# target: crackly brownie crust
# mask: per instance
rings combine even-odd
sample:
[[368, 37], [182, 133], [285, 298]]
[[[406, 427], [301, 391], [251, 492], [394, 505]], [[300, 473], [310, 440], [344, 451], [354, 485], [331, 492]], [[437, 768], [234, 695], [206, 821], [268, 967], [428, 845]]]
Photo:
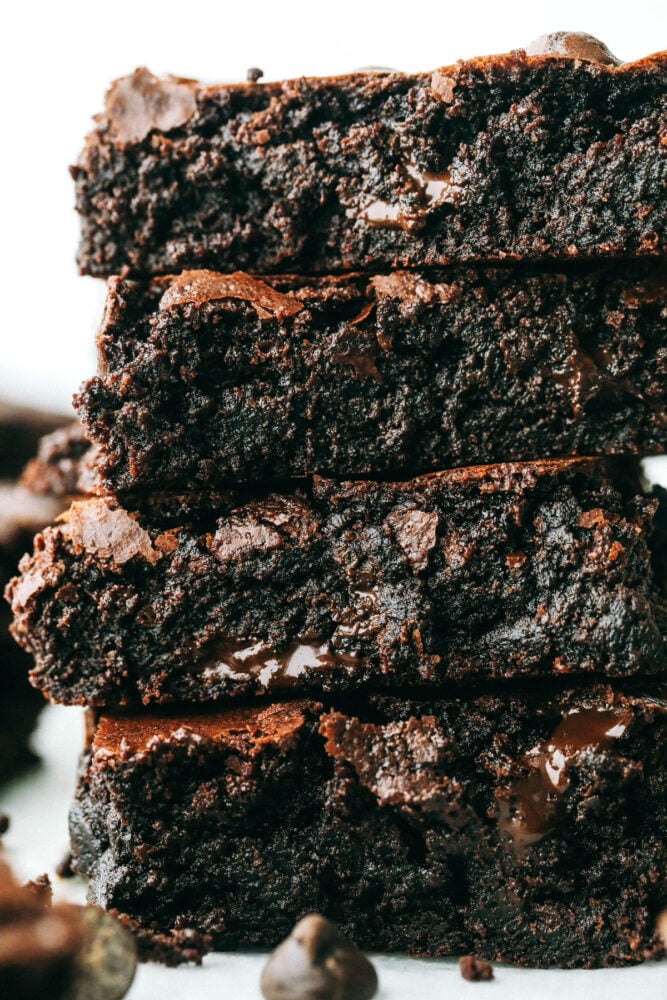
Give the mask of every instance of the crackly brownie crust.
[[43, 532], [6, 593], [15, 613], [13, 635], [36, 659], [32, 680], [52, 701], [106, 706], [132, 702], [207, 701], [270, 690], [335, 691], [353, 688], [429, 686], [469, 677], [549, 676], [568, 673], [613, 676], [659, 673], [665, 669], [665, 598], [651, 570], [651, 530], [657, 501], [640, 495], [630, 476], [606, 470], [602, 460], [589, 459], [481, 467], [439, 473], [403, 483], [315, 480], [311, 488], [206, 509], [190, 508], [190, 520], [172, 510], [158, 522], [102, 497], [75, 503], [60, 524]]
[[660, 261], [541, 273], [498, 268], [303, 280], [288, 277], [258, 280], [241, 273], [226, 276], [200, 270], [143, 284], [115, 277], [109, 284], [105, 318], [98, 337], [99, 375], [85, 383], [77, 399], [77, 409], [100, 453], [95, 463], [107, 490], [116, 494], [139, 489], [199, 489], [217, 482], [261, 481], [314, 474], [355, 476], [420, 473], [436, 468], [564, 455], [655, 453], [667, 448], [667, 315], [664, 310], [667, 266]]
[[474, 59], [424, 74], [368, 73], [270, 83], [211, 86], [171, 77], [160, 80], [143, 68], [113, 84], [73, 174], [82, 228], [79, 262], [82, 272], [104, 277], [124, 270], [143, 275], [171, 273], [185, 267], [314, 273], [442, 264], [456, 261], [650, 254], [665, 252], [665, 147], [661, 146], [667, 65], [664, 53], [621, 66], [595, 56], [529, 55], [519, 49], [509, 54]]
[[470, 952], [488, 959], [532, 966], [622, 965], [662, 953], [653, 926], [667, 895], [664, 829], [667, 798], [664, 764], [667, 710], [663, 689], [564, 688], [553, 683], [523, 690], [461, 695], [427, 701], [371, 696], [355, 707], [302, 701], [200, 714], [102, 716], [83, 762], [71, 822], [75, 868], [90, 879], [90, 900], [129, 915], [143, 931], [143, 946], [150, 954], [151, 940], [163, 960], [190, 928], [214, 947], [275, 946], [302, 914], [321, 911], [364, 948], [434, 956]]

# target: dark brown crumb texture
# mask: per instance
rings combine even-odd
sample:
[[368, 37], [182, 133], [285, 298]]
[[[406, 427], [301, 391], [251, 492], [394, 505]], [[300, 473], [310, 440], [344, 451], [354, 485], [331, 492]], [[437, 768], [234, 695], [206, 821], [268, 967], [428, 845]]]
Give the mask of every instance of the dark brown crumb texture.
[[31, 679], [52, 701], [107, 706], [144, 702], [221, 700], [233, 695], [291, 690], [323, 692], [359, 688], [431, 687], [468, 677], [541, 677], [564, 674], [626, 676], [665, 671], [665, 595], [651, 567], [651, 531], [657, 501], [639, 494], [635, 479], [592, 459], [481, 467], [434, 474], [402, 483], [314, 481], [311, 489], [253, 499], [208, 510], [190, 508], [189, 520], [173, 510], [158, 523], [102, 497], [74, 503], [61, 523], [37, 537], [33, 556], [25, 558], [6, 595], [14, 607], [14, 636], [36, 659]]
[[667, 62], [663, 53], [621, 66], [556, 56], [529, 57], [521, 49], [509, 54], [475, 59], [423, 74], [367, 73], [269, 83], [210, 86], [171, 77], [159, 80], [144, 68], [114, 83], [73, 174], [82, 228], [79, 261], [82, 272], [102, 276], [129, 271], [138, 275], [166, 274], [191, 266], [227, 271], [322, 273], [437, 265], [460, 261], [643, 255], [664, 252], [666, 227], [664, 120]]
[[[83, 385], [75, 405], [97, 450], [96, 467], [106, 488], [115, 494], [142, 489], [201, 489], [217, 483], [272, 480], [309, 475], [397, 475], [496, 461], [525, 460], [547, 456], [662, 452], [667, 446], [667, 316], [664, 309], [667, 269], [663, 260], [540, 272], [500, 268], [318, 279], [265, 278], [195, 271], [145, 284], [117, 278], [110, 280], [104, 322], [98, 336], [99, 373]], [[56, 468], [73, 471], [71, 442]], [[59, 437], [54, 435], [49, 445], [55, 462]], [[39, 457], [49, 458], [46, 444]]]
[[26, 465], [21, 474], [19, 485], [35, 495], [47, 495], [55, 497], [72, 497], [96, 492], [99, 487], [97, 468], [97, 449], [87, 440], [83, 427], [78, 421], [59, 428], [41, 438], [35, 455]]
[[71, 822], [75, 868], [90, 879], [90, 900], [125, 913], [141, 927], [143, 951], [176, 961], [189, 930], [217, 948], [274, 947], [304, 913], [322, 912], [361, 947], [434, 956], [471, 952], [486, 959], [536, 967], [622, 965], [662, 954], [653, 926], [667, 896], [664, 826], [667, 795], [664, 764], [667, 708], [661, 689], [615, 690], [605, 685], [575, 690], [548, 684], [530, 693], [492, 693], [419, 702], [370, 695], [361, 707], [327, 706], [303, 701], [201, 714], [102, 716], [89, 754], [84, 757]]

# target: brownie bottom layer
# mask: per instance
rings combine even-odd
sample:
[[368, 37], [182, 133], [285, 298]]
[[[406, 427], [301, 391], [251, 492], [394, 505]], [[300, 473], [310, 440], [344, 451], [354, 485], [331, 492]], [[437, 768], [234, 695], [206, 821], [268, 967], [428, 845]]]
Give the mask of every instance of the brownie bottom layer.
[[91, 901], [129, 916], [148, 956], [174, 962], [195, 958], [207, 947], [275, 946], [300, 916], [316, 910], [327, 915], [364, 948], [432, 956], [471, 952], [492, 960], [538, 967], [613, 966], [660, 955], [655, 918], [667, 901], [666, 806], [667, 691], [655, 685], [618, 690], [602, 684], [581, 688], [543, 685], [533, 689], [422, 702], [374, 695], [358, 705], [297, 701], [185, 715], [159, 713], [100, 717], [83, 762], [71, 822], [75, 870], [89, 878]]

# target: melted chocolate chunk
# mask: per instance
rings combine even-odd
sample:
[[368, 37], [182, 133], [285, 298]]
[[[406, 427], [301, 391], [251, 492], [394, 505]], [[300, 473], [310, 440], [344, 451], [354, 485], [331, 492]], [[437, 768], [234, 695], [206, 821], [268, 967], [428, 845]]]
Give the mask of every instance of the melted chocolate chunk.
[[632, 713], [627, 709], [606, 707], [573, 710], [564, 716], [551, 737], [528, 752], [523, 761], [530, 770], [529, 776], [519, 782], [499, 799], [499, 825], [502, 832], [509, 835], [518, 849], [523, 849], [540, 841], [558, 826], [562, 797], [569, 785], [568, 771], [574, 757], [585, 749], [603, 750], [610, 742], [623, 736], [632, 719]]
[[282, 651], [261, 640], [256, 641], [228, 638], [216, 642], [214, 646], [206, 651], [206, 659], [200, 668], [205, 677], [238, 679], [247, 676], [256, 678], [264, 689], [282, 689], [298, 685], [299, 679], [312, 671], [331, 669], [351, 670], [362, 665], [363, 661], [358, 657], [345, 653], [332, 651], [328, 643], [314, 639], [295, 642]]

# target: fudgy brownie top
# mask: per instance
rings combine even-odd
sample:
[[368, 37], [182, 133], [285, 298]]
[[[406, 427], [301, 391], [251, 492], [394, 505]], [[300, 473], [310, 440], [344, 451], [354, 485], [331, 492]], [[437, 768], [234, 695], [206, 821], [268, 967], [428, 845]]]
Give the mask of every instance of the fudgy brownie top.
[[[386, 805], [397, 797], [416, 806], [434, 794], [435, 749], [450, 747], [457, 756], [462, 751], [455, 741], [478, 744], [487, 768], [496, 769], [500, 777], [505, 769], [525, 777], [509, 783], [508, 796], [499, 798], [498, 821], [502, 832], [520, 849], [544, 838], [556, 814], [556, 798], [565, 792], [568, 767], [587, 748], [616, 754], [635, 723], [658, 722], [667, 715], [667, 691], [660, 684], [642, 688], [641, 681], [622, 689], [602, 684], [573, 686], [551, 680], [537, 690], [532, 687], [499, 689], [492, 686], [483, 694], [477, 689], [425, 701], [416, 698], [371, 694], [362, 702], [352, 699], [346, 708], [305, 699], [276, 702], [266, 706], [190, 709], [101, 715], [96, 724], [90, 752], [96, 770], [140, 762], [153, 753], [163, 760], [169, 746], [186, 755], [188, 746], [196, 745], [198, 754], [223, 751], [251, 762], [257, 757], [293, 752], [315, 719], [328, 756], [352, 765], [359, 776]], [[385, 769], [395, 771], [393, 779], [382, 779]], [[481, 731], [476, 738], [472, 730], [479, 725]], [[494, 733], [494, 714], [500, 727]], [[483, 739], [491, 742], [482, 751]], [[391, 754], [391, 769], [385, 755]]]
[[118, 715], [101, 715], [95, 726], [91, 752], [99, 763], [119, 762], [140, 756], [158, 744], [205, 739], [251, 755], [263, 747], [274, 746], [288, 746], [305, 724], [313, 707], [313, 701], [296, 700], [276, 703], [259, 709], [255, 706], [235, 706], [229, 709], [195, 713], [182, 709], [177, 712], [141, 712]]
[[[133, 74], [116, 80], [107, 92], [104, 114], [97, 117], [98, 131], [108, 131], [110, 140], [121, 146], [142, 140], [153, 130], [165, 132], [184, 126], [197, 111], [200, 98], [209, 99], [218, 95], [257, 95], [257, 82], [244, 82], [213, 85], [173, 75], [158, 79], [145, 68], [139, 68]], [[556, 33], [561, 35], [560, 44], [555, 34], [542, 36], [524, 50], [519, 49], [509, 54], [478, 57], [411, 78], [429, 80], [433, 89], [444, 103], [454, 103], [456, 87], [477, 76], [516, 72], [525, 63], [535, 72], [556, 60], [577, 60], [580, 73], [591, 72], [612, 76], [637, 72], [664, 63], [665, 53], [660, 52], [629, 63], [620, 62], [598, 39], [573, 33]], [[306, 79], [298, 78], [277, 82], [262, 82], [261, 87], [265, 105], [286, 91], [298, 91], [303, 84], [323, 87], [332, 85], [352, 89], [360, 83], [365, 87], [369, 81], [368, 71], [358, 71], [351, 74]], [[398, 79], [412, 79], [407, 75], [393, 70], [377, 70], [372, 73], [379, 88], [387, 75]], [[88, 142], [95, 144], [95, 131], [88, 138]]]

